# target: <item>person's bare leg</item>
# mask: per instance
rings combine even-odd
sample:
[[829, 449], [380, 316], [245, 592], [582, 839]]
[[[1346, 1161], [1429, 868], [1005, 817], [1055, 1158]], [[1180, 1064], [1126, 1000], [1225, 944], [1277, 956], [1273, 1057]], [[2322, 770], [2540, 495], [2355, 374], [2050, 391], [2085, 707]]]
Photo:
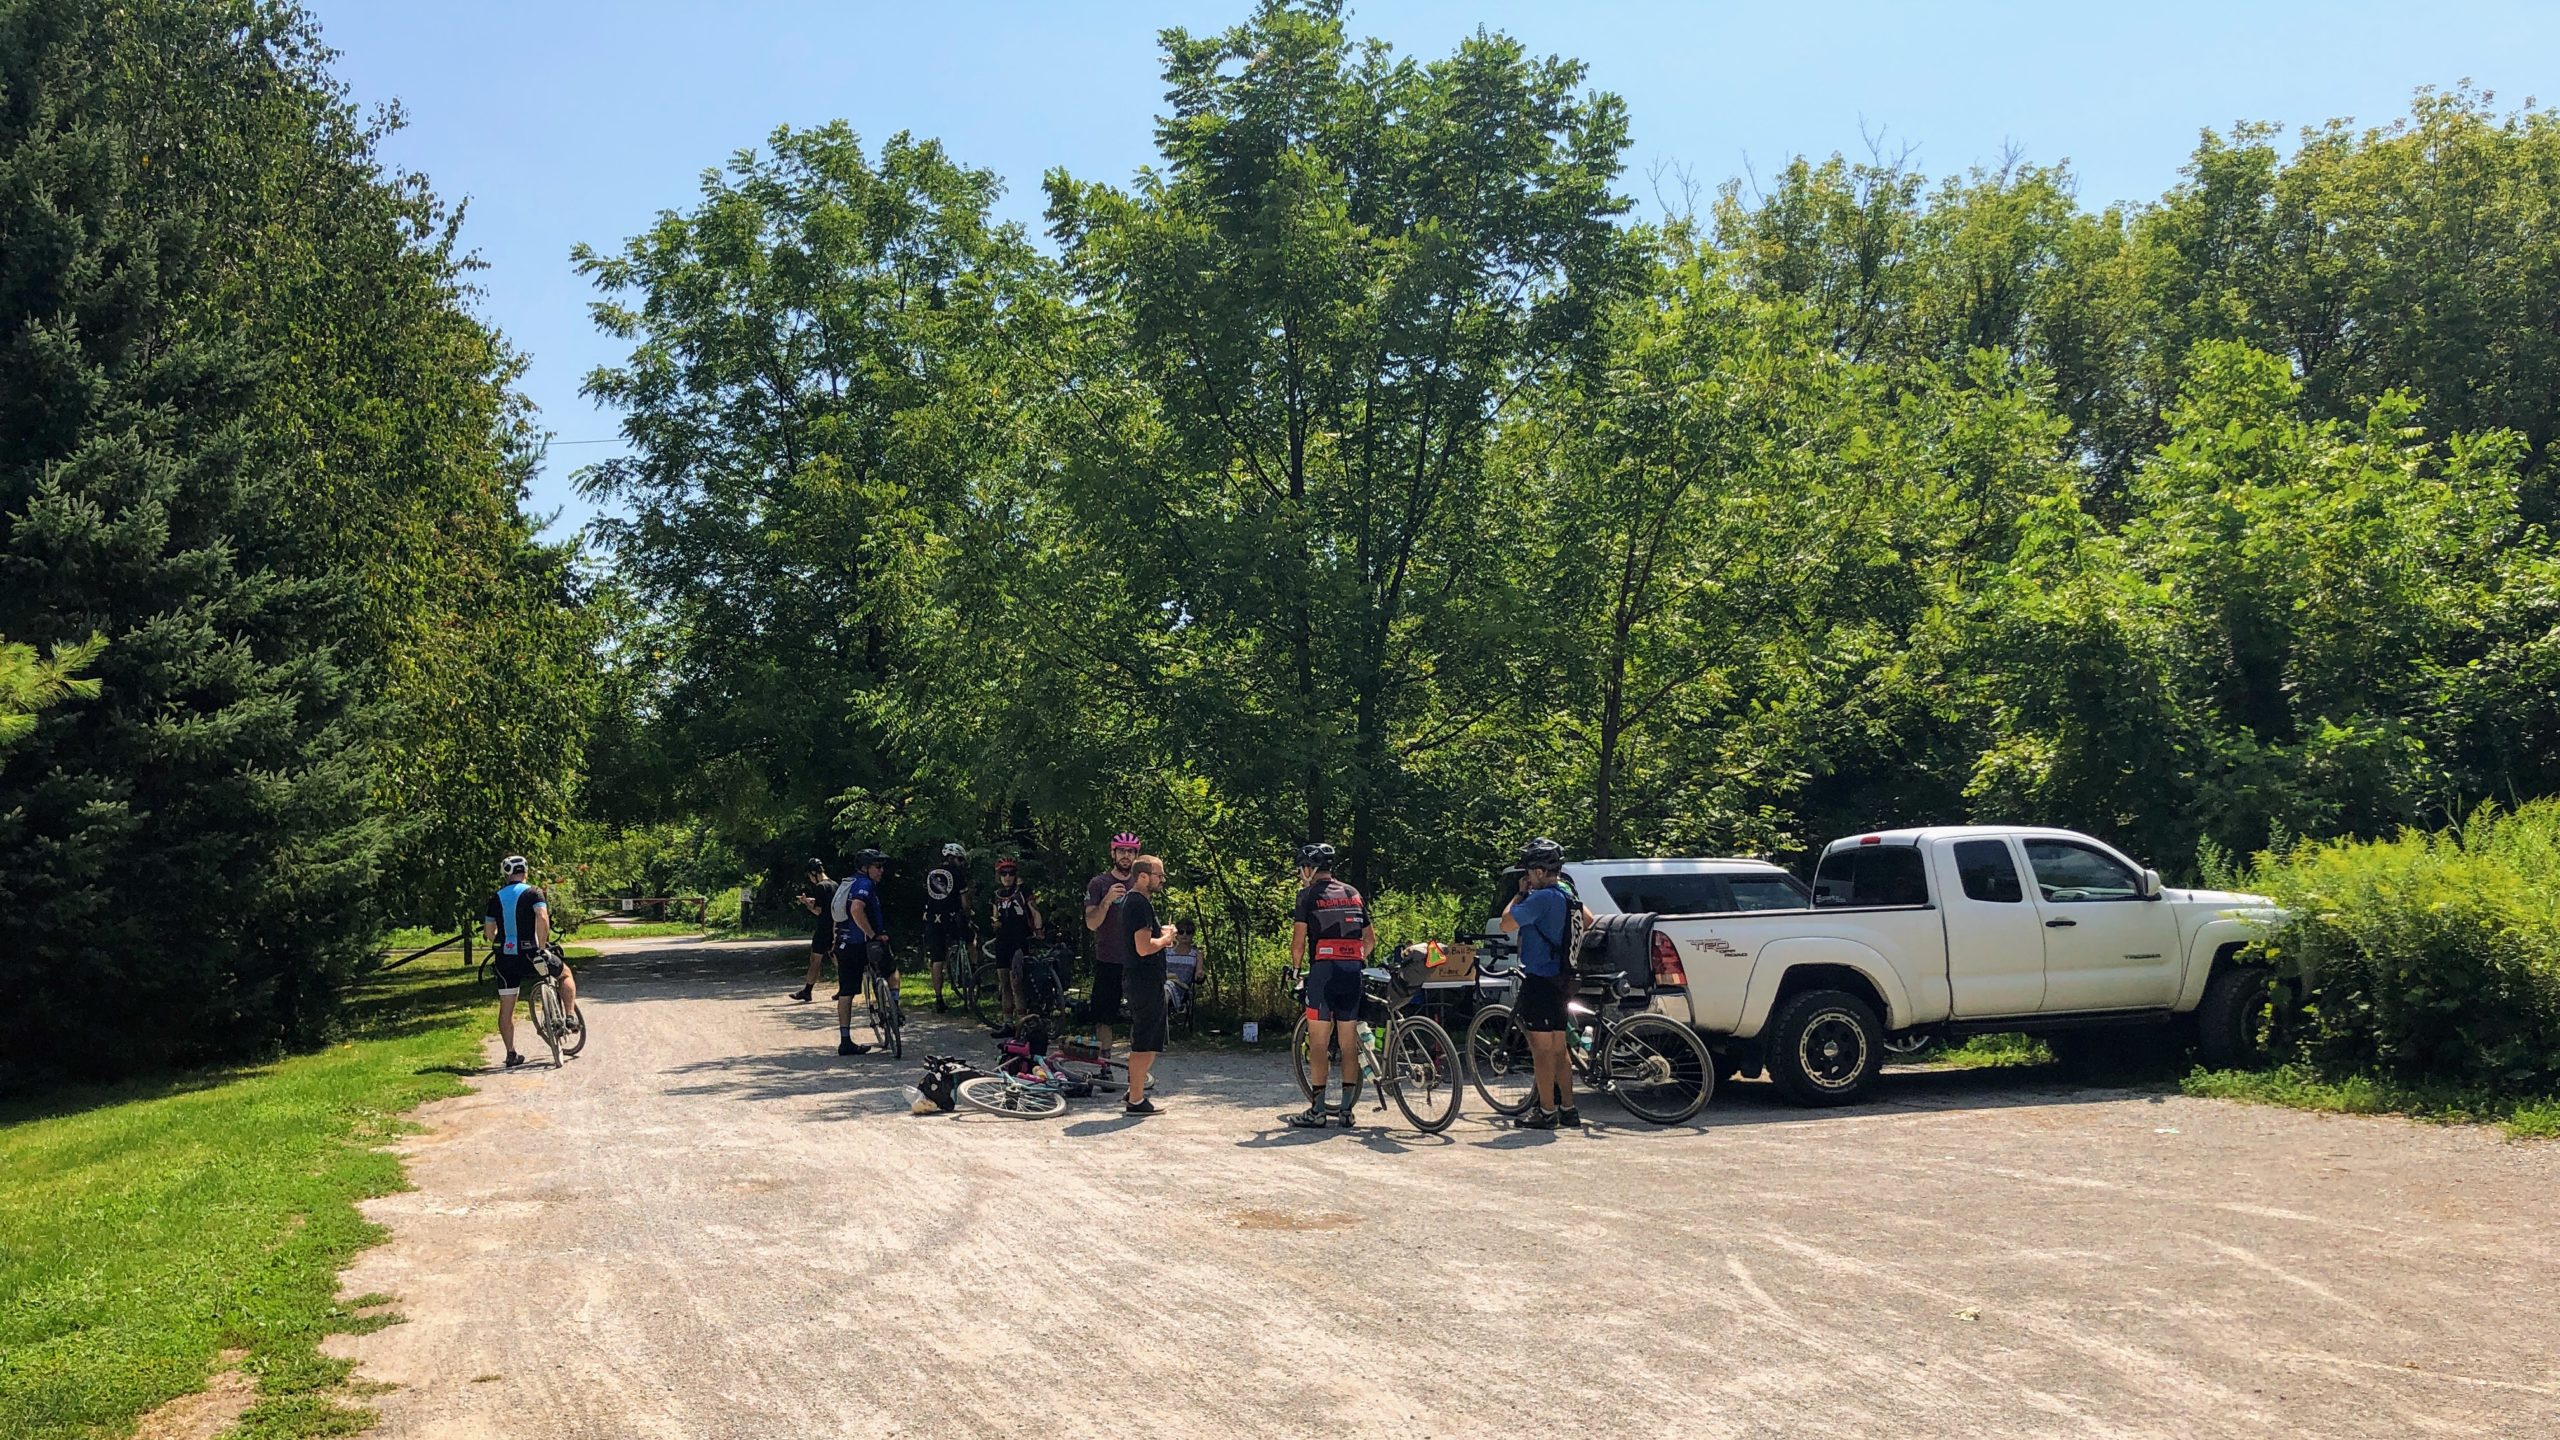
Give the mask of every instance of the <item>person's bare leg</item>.
[[803, 989], [814, 993], [814, 989], [820, 978], [825, 952], [813, 948], [810, 957], [807, 974]]
[[1111, 1056], [1113, 1045], [1113, 1036], [1112, 1027], [1107, 1023], [1097, 1023], [1096, 1028], [1097, 1045], [1101, 1059], [1107, 1063]]
[[1145, 1095], [1147, 1078], [1158, 1052], [1145, 1052], [1131, 1051], [1128, 1063], [1129, 1086], [1125, 1103], [1132, 1105], [1140, 1104]]
[[577, 988], [573, 970], [564, 963], [562, 969], [560, 980], [563, 998], [564, 1012], [567, 1016], [575, 1017], [577, 1013]]
[[836, 1014], [840, 1033], [850, 1032], [853, 1000], [850, 993], [839, 993], [836, 1002]]
[[514, 996], [500, 998], [498, 1014], [498, 1027], [505, 1053], [510, 1055], [517, 1054], [514, 1038], [514, 1015], [516, 1003]]
[[1332, 1043], [1341, 1079], [1342, 1098], [1339, 1109], [1347, 1113], [1356, 1104], [1361, 1091], [1362, 1075], [1359, 1060], [1358, 1021], [1334, 1021]]

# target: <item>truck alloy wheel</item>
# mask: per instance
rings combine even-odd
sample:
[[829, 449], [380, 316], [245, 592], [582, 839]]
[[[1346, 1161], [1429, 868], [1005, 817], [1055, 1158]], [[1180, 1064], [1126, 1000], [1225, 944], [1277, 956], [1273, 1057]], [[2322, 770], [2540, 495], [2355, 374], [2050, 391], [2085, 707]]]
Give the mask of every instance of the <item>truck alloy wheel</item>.
[[1875, 1082], [1884, 1057], [1881, 1028], [1870, 1005], [1845, 991], [1821, 990], [1796, 995], [1783, 1004], [1773, 1020], [1769, 1073], [1782, 1092], [1801, 1105], [1835, 1105], [1859, 1099]]

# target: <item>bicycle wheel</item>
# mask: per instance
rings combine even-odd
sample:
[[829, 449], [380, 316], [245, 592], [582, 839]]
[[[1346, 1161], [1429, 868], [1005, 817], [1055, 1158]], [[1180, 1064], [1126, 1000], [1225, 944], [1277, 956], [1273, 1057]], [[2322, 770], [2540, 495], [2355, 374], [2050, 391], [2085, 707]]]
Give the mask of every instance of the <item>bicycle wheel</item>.
[[1493, 1110], [1506, 1116], [1526, 1113], [1534, 1098], [1535, 1071], [1525, 1032], [1515, 1024], [1512, 1007], [1498, 1004], [1480, 1009], [1467, 1029], [1464, 1053], [1468, 1076], [1478, 1093]]
[[561, 1061], [562, 1018], [558, 991], [555, 983], [546, 980], [539, 986], [535, 1018], [537, 1030], [545, 1041], [549, 1051], [552, 1065], [557, 1068]]
[[1691, 1118], [1708, 1102], [1714, 1085], [1714, 1066], [1702, 1041], [1688, 1027], [1658, 1015], [1645, 1014], [1612, 1027], [1604, 1051], [1607, 1088], [1631, 1114], [1656, 1125], [1678, 1124]]
[[888, 1051], [892, 1059], [903, 1056], [902, 1018], [895, 993], [881, 976], [875, 973], [866, 979], [867, 1001], [877, 1044]]
[[1068, 1107], [1066, 1098], [1055, 1090], [1027, 1085], [1003, 1076], [980, 1076], [961, 1081], [955, 1091], [958, 1102], [978, 1111], [1010, 1118], [1031, 1119], [1052, 1118], [1064, 1114]]
[[566, 1014], [562, 1054], [574, 1058], [580, 1054], [587, 1040], [588, 1035], [584, 1009], [582, 1005], [574, 1012]]
[[1451, 1125], [1459, 1112], [1464, 1081], [1454, 1043], [1443, 1026], [1426, 1015], [1396, 1019], [1388, 1031], [1382, 1083], [1406, 1118], [1423, 1134], [1436, 1134]]
[[1290, 1043], [1297, 1085], [1306, 1099], [1313, 1104], [1317, 1099], [1312, 1083], [1309, 1043], [1309, 1023], [1302, 1013], [1293, 1031]]

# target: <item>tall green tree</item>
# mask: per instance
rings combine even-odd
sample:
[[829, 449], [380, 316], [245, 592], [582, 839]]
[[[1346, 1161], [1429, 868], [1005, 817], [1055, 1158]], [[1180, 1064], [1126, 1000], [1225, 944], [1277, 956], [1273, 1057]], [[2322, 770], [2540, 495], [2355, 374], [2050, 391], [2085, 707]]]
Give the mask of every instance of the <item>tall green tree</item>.
[[1520, 392], [1590, 337], [1598, 307], [1636, 273], [1614, 186], [1626, 140], [1625, 107], [1611, 94], [1582, 92], [1583, 67], [1481, 32], [1445, 59], [1423, 64], [1347, 36], [1340, 4], [1269, 2], [1239, 27], [1205, 36], [1172, 29], [1163, 36], [1170, 111], [1157, 130], [1163, 162], [1128, 192], [1053, 174], [1049, 210], [1071, 274], [1152, 405], [1148, 428], [1116, 436], [1110, 464], [1067, 473], [1102, 482], [1080, 502], [1091, 523], [1118, 534], [1145, 626], [1130, 644], [1178, 644], [1188, 664], [1158, 666], [1154, 681], [1199, 727], [1229, 740], [1218, 780], [1228, 795], [1263, 797], [1272, 838], [1331, 834], [1348, 841], [1349, 872], [1365, 881], [1434, 800], [1411, 789], [1418, 761], [1499, 707], [1516, 677], [1499, 631], [1502, 550], [1518, 541], [1511, 506], [1487, 489], [1485, 451]]
[[383, 126], [357, 118], [306, 15], [287, 4], [9, 0], [0, 14], [0, 346], [0, 634], [59, 652], [96, 638], [93, 699], [47, 710], [0, 760], [0, 889], [20, 923], [18, 949], [0, 973], [0, 1079], [124, 1070], [318, 1039], [391, 917], [449, 919], [519, 819], [559, 824], [584, 730], [579, 636], [561, 553], [536, 545], [520, 506], [529, 435], [505, 346], [473, 316], [451, 217], [418, 179], [386, 174], [375, 157]]
[[651, 643], [645, 691], [669, 781], [654, 794], [607, 797], [642, 820], [653, 803], [727, 816], [730, 837], [776, 864], [842, 831], [865, 842], [942, 813], [945, 755], [897, 751], [883, 698], [904, 666], [926, 576], [1003, 432], [980, 413], [1004, 405], [1004, 374], [991, 368], [992, 326], [1039, 266], [1022, 234], [989, 221], [996, 177], [954, 162], [937, 143], [898, 134], [871, 160], [847, 126], [782, 131], [704, 178], [698, 205], [666, 214], [615, 254], [580, 246], [576, 261], [601, 291], [597, 323], [633, 348], [628, 362], [593, 372], [586, 392], [622, 410], [632, 453], [580, 472], [585, 493], [631, 507], [600, 529]]

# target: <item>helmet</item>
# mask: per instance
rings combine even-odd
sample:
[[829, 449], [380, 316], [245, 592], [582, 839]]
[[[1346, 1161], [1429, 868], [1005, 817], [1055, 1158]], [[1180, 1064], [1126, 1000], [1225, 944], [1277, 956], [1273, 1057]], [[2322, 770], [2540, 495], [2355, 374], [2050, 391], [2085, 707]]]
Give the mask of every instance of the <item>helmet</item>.
[[1000, 875], [1010, 875], [1019, 873], [1019, 862], [1012, 858], [999, 858], [994, 865], [995, 872]]
[[1335, 861], [1337, 852], [1331, 844], [1323, 842], [1311, 842], [1298, 847], [1297, 862], [1300, 866], [1313, 868], [1322, 871], [1330, 871]]
[[964, 845], [957, 841], [945, 843], [941, 848], [941, 855], [947, 858], [965, 857], [966, 850]]
[[866, 868], [873, 865], [885, 865], [888, 858], [883, 852], [875, 848], [868, 848], [859, 852], [853, 857], [856, 868]]
[[1539, 869], [1560, 869], [1564, 862], [1564, 852], [1559, 842], [1540, 836], [1524, 845], [1518, 854], [1517, 863], [1526, 868]]
[[500, 869], [502, 877], [515, 877], [527, 875], [529, 869], [528, 861], [522, 855], [511, 855], [502, 860]]
[[1142, 845], [1140, 838], [1133, 832], [1123, 831], [1113, 836], [1109, 847], [1113, 849], [1140, 849]]
[[807, 861], [806, 868], [809, 872], [820, 873], [825, 873], [827, 869], [827, 863], [822, 859], [812, 857]]

